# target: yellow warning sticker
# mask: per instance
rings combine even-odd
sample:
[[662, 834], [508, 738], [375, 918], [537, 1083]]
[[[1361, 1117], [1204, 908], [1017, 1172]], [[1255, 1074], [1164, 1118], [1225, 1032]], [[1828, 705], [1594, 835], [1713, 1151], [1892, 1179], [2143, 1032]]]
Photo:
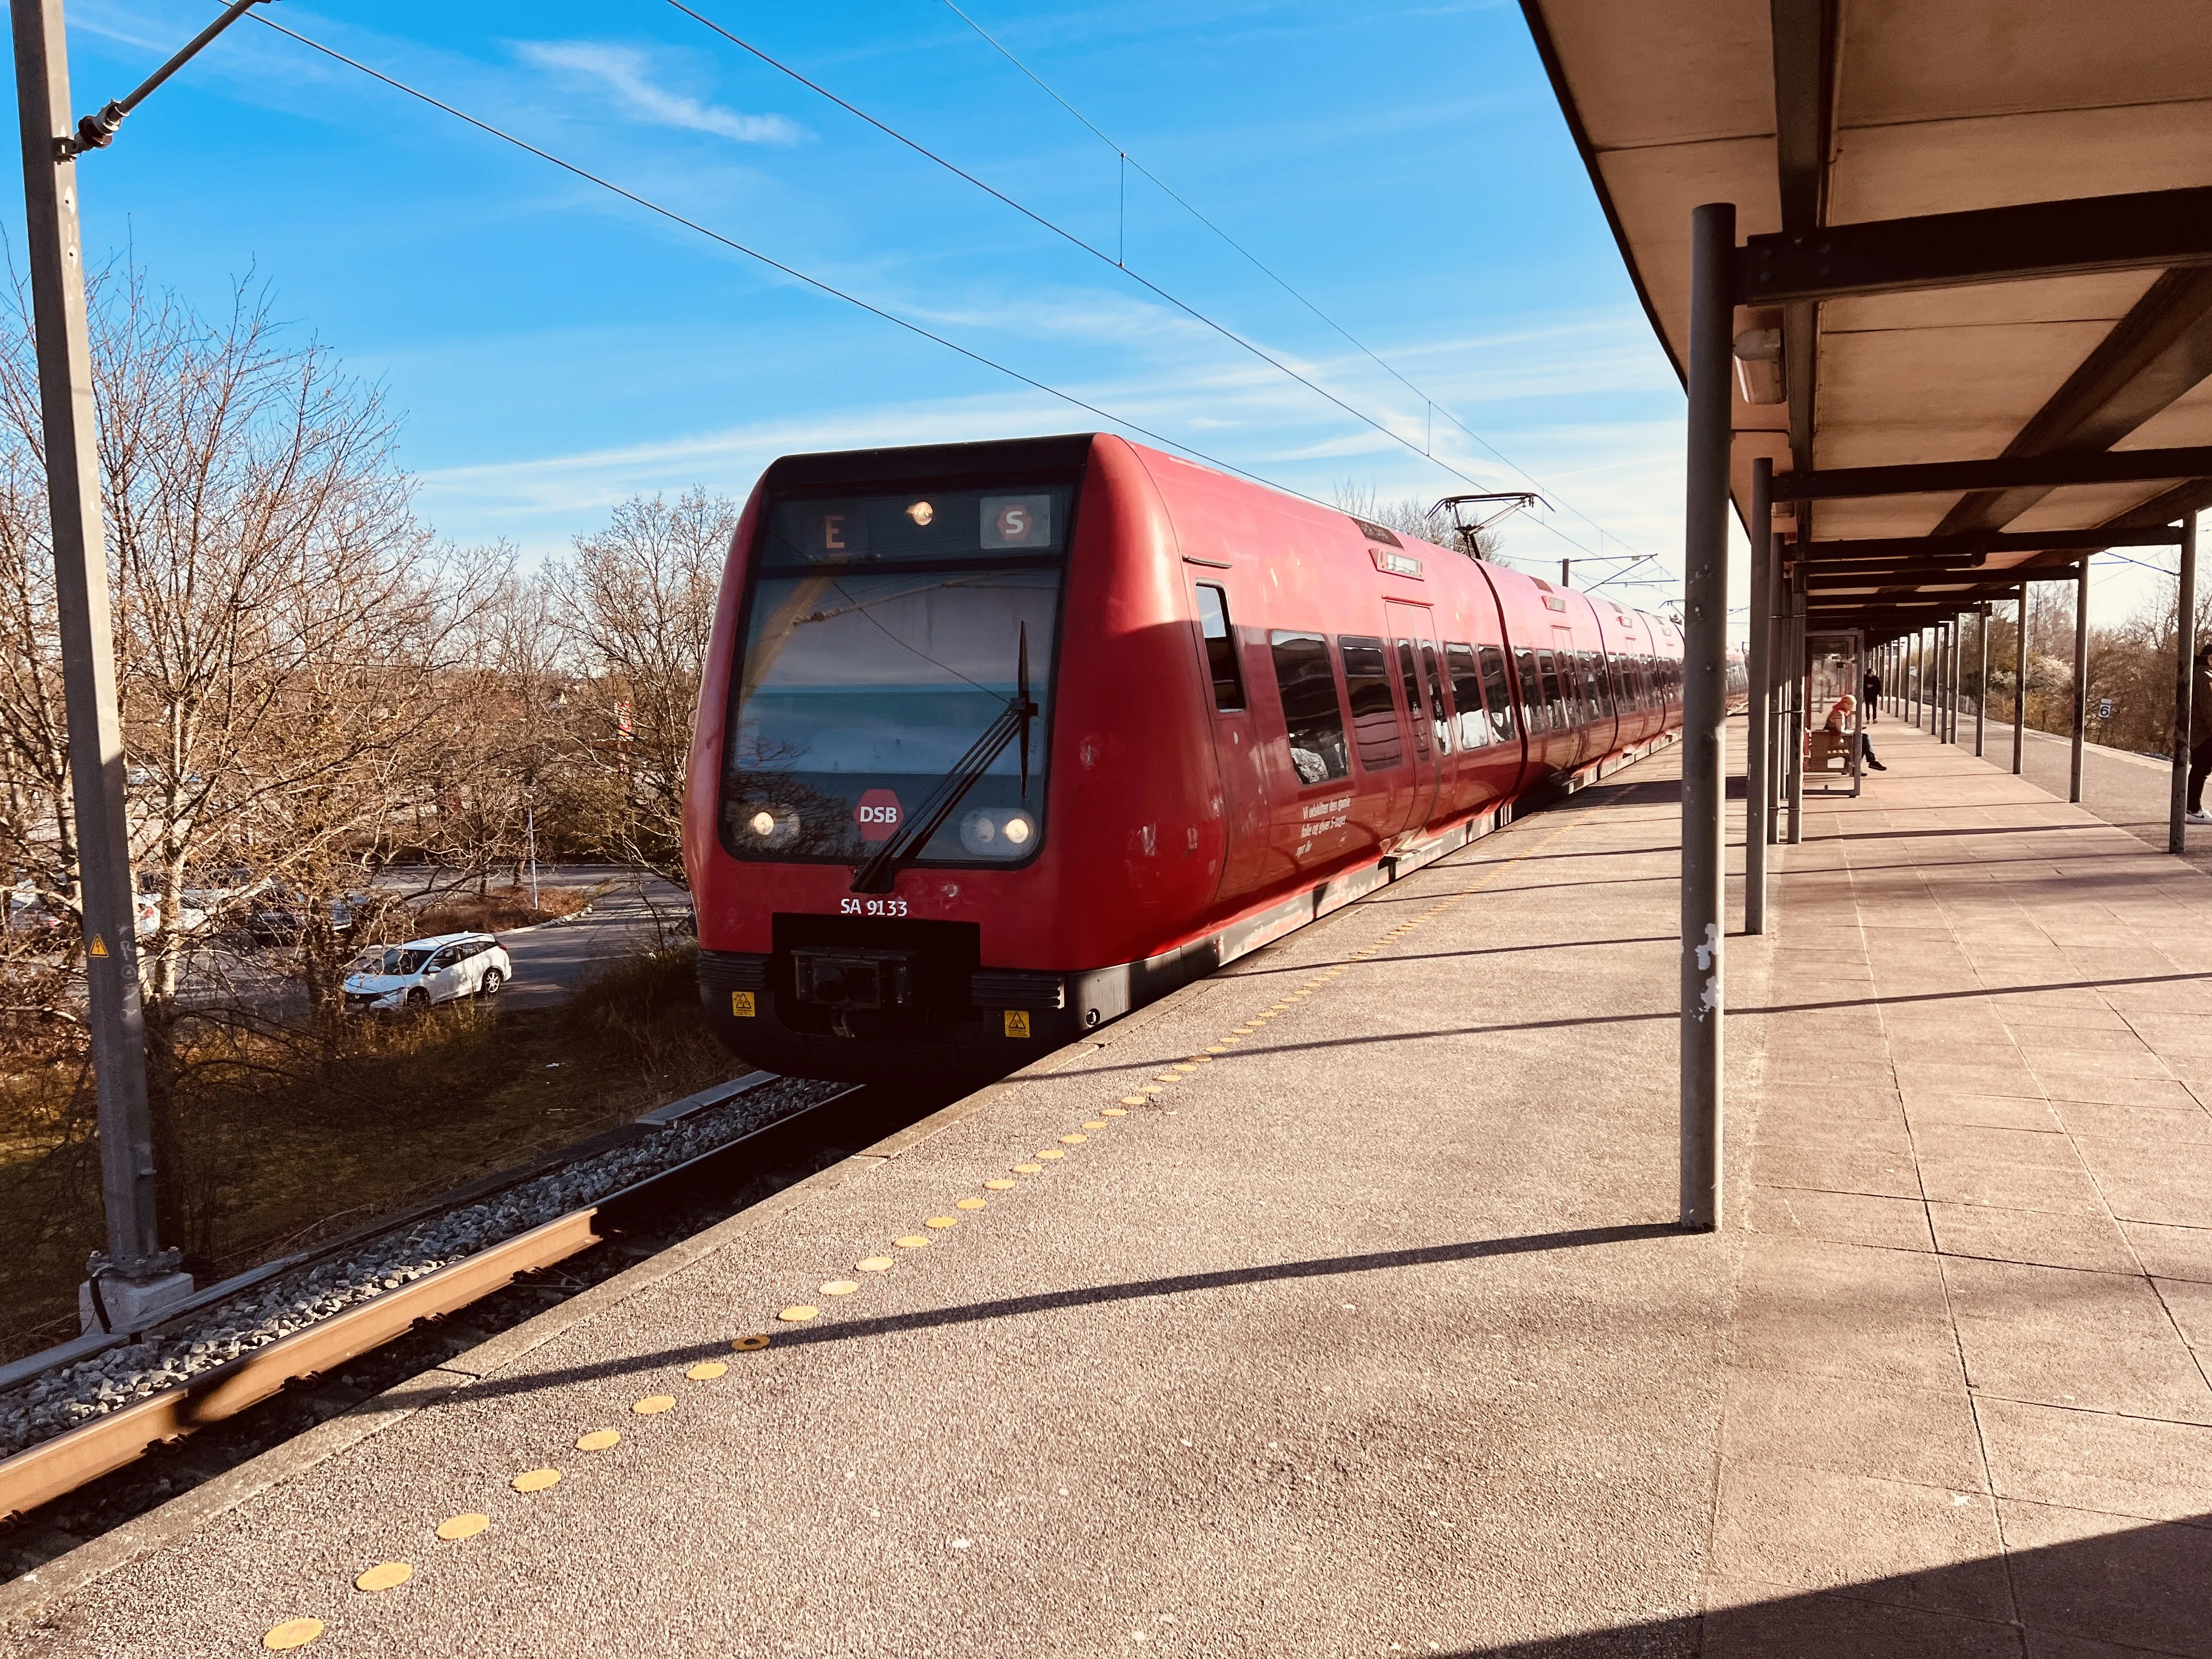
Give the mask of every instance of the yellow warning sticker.
[[1004, 1031], [1006, 1037], [1026, 1039], [1031, 1036], [1030, 1014], [1026, 1010], [1004, 1010]]
[[[88, 954], [92, 957], [105, 958], [110, 954], [101, 934], [95, 933], [92, 940]], [[1025, 1028], [1023, 1034], [1026, 1035]], [[312, 1622], [310, 1621], [296, 1621], [300, 1622]]]
[[738, 991], [731, 993], [731, 1012], [733, 1017], [744, 1018], [757, 1018], [756, 993]]

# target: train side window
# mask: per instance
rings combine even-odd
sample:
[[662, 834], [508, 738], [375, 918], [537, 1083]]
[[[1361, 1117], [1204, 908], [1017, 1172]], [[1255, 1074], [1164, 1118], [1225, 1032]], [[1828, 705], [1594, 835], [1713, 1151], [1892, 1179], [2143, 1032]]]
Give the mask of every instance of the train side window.
[[1461, 749], [1464, 750], [1482, 747], [1492, 740], [1488, 719], [1484, 708], [1481, 681], [1475, 652], [1469, 644], [1448, 642], [1443, 647], [1455, 704]]
[[1211, 584], [1196, 585], [1199, 617], [1211, 677], [1215, 708], [1223, 712], [1243, 711], [1247, 706], [1234, 629], [1230, 617], [1224, 589]]
[[1556, 660], [1552, 651], [1539, 651], [1536, 657], [1541, 678], [1542, 701], [1547, 711], [1549, 723], [1553, 729], [1565, 729], [1576, 723], [1568, 709], [1562, 690]]
[[1339, 641], [1358, 756], [1363, 767], [1372, 772], [1402, 765], [1403, 756], [1390, 686], [1384, 641], [1376, 637], [1343, 636]]
[[1515, 654], [1519, 673], [1525, 726], [1531, 734], [1548, 730], [1550, 724], [1544, 704], [1542, 690], [1534, 652], [1526, 648], [1517, 648]]
[[1349, 771], [1344, 721], [1325, 639], [1318, 634], [1274, 631], [1269, 638], [1288, 732], [1291, 760], [1302, 784], [1311, 785], [1346, 777]]
[[1427, 727], [1423, 717], [1424, 707], [1419, 670], [1413, 644], [1409, 640], [1401, 639], [1395, 642], [1407, 714], [1414, 735], [1417, 751], [1425, 755], [1430, 748]]
[[1452, 748], [1452, 720], [1445, 690], [1445, 685], [1434, 643], [1424, 640], [1419, 647], [1431, 721], [1438, 752], [1450, 754]]
[[1508, 685], [1504, 653], [1499, 647], [1485, 645], [1479, 647], [1483, 682], [1495, 742], [1512, 741], [1516, 736], [1516, 722]]

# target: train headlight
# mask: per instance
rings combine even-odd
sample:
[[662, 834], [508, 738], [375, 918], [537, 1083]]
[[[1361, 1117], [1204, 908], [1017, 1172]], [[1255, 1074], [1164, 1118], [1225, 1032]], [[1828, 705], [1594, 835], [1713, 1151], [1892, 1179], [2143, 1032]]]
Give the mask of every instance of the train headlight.
[[971, 855], [993, 860], [1012, 860], [1024, 856], [1036, 836], [1036, 828], [1033, 817], [1024, 811], [997, 808], [975, 810], [963, 816], [959, 833], [963, 846]]
[[744, 839], [757, 848], [781, 851], [795, 843], [800, 836], [801, 821], [796, 810], [785, 805], [772, 803], [757, 808], [740, 820]]

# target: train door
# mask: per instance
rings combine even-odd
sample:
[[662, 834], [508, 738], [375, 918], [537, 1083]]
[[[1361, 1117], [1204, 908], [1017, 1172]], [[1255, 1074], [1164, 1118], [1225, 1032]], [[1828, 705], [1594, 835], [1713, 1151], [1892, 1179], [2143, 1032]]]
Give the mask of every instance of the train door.
[[1221, 811], [1226, 837], [1219, 896], [1233, 897], [1256, 886], [1263, 878], [1267, 857], [1267, 802], [1261, 749], [1253, 717], [1246, 656], [1227, 586], [1218, 580], [1194, 583], [1192, 594], [1211, 687], [1214, 743], [1222, 794]]
[[1439, 785], [1451, 751], [1451, 720], [1442, 680], [1441, 654], [1430, 606], [1385, 600], [1389, 647], [1400, 678], [1411, 730], [1414, 772], [1413, 808], [1407, 828], [1418, 830], [1434, 820]]
[[1553, 653], [1559, 678], [1564, 714], [1567, 726], [1566, 741], [1557, 763], [1561, 771], [1571, 773], [1582, 765], [1587, 756], [1591, 736], [1590, 725], [1594, 714], [1588, 706], [1579, 652], [1576, 649], [1573, 631], [1569, 628], [1555, 624], [1552, 629]]

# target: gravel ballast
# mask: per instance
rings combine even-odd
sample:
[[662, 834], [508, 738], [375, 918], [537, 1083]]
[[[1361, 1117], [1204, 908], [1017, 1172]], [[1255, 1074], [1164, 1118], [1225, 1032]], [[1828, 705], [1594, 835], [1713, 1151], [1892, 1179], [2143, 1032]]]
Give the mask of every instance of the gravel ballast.
[[33, 1379], [0, 1398], [0, 1458], [6, 1458], [87, 1421], [126, 1407], [542, 1224], [818, 1103], [846, 1085], [781, 1078], [682, 1119], [655, 1134], [559, 1168], [472, 1204], [362, 1242], [342, 1258], [309, 1265], [188, 1317], [146, 1338]]

